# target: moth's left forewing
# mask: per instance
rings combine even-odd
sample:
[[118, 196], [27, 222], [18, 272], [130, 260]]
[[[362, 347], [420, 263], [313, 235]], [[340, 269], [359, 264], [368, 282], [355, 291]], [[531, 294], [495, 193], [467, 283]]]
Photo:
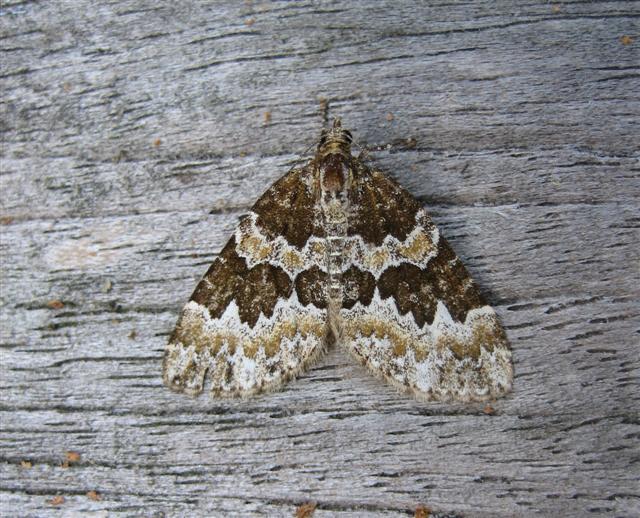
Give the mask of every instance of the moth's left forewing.
[[380, 173], [363, 169], [351, 193], [348, 260], [351, 266], [344, 274], [345, 295], [341, 317], [343, 343], [375, 373], [380, 374], [391, 383], [424, 399], [471, 401], [501, 396], [510, 390], [512, 379], [511, 351], [503, 329], [494, 311], [484, 300], [462, 263], [417, 201], [407, 191]]
[[171, 389], [195, 395], [202, 391], [206, 380], [210, 382], [212, 396], [244, 396], [275, 389], [296, 375], [323, 350], [326, 330], [326, 314], [322, 273], [312, 268], [323, 254], [316, 243], [323, 242], [315, 220], [316, 212], [310, 169], [292, 170], [269, 188], [241, 221], [233, 236], [198, 285], [182, 313], [166, 348], [163, 366], [164, 381]]

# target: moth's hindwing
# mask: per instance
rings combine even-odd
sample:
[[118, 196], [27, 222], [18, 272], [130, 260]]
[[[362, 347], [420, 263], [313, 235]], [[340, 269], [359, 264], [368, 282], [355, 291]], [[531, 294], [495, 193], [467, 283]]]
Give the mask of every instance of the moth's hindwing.
[[380, 173], [363, 170], [351, 192], [350, 205], [353, 209], [348, 232], [350, 244], [344, 248], [350, 268], [343, 277], [346, 295], [341, 313], [341, 340], [349, 350], [374, 372], [396, 386], [414, 393], [418, 398], [442, 400], [482, 400], [503, 395], [510, 390], [512, 381], [511, 351], [503, 329], [493, 309], [486, 304], [462, 263], [417, 201], [404, 189]]
[[212, 396], [243, 396], [274, 389], [300, 372], [323, 348], [326, 330], [326, 311], [323, 295], [323, 273], [311, 267], [319, 261], [318, 254], [323, 254], [316, 243], [322, 243], [321, 232], [314, 219], [316, 214], [311, 175], [308, 169], [292, 170], [272, 186], [257, 202], [247, 216], [242, 219], [235, 233], [196, 288], [190, 300], [184, 308], [166, 349], [163, 366], [163, 380], [172, 389], [195, 395], [202, 392], [206, 377], [210, 382]]

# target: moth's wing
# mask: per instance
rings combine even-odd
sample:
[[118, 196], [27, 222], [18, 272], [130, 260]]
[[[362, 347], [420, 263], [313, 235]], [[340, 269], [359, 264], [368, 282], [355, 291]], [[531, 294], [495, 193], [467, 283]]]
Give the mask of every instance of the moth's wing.
[[419, 398], [429, 400], [482, 400], [503, 395], [510, 390], [512, 381], [511, 351], [503, 329], [493, 309], [487, 305], [462, 263], [417, 201], [406, 190], [380, 173], [364, 169], [350, 193], [351, 217], [345, 254], [350, 267], [343, 274], [345, 289], [341, 314], [342, 342], [373, 371], [398, 387], [412, 392]]
[[214, 396], [244, 396], [277, 388], [302, 370], [323, 348], [326, 330], [326, 307], [322, 296], [326, 274], [311, 267], [318, 262], [321, 253], [314, 244], [322, 240], [314, 234], [321, 233], [315, 222], [316, 209], [310, 167], [289, 172], [266, 191], [239, 225], [234, 234], [198, 285], [182, 313], [166, 348], [163, 365], [163, 381], [172, 389], [195, 395], [202, 391], [207, 378]]

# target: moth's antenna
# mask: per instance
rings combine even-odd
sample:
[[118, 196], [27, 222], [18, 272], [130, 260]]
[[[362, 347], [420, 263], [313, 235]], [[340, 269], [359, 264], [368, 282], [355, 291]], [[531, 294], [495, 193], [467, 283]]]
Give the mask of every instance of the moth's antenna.
[[[301, 157], [303, 157], [317, 144], [313, 143], [307, 147], [303, 152], [301, 155]], [[302, 160], [303, 158], [299, 159]]]
[[361, 153], [366, 152], [368, 151], [366, 147], [360, 144], [360, 142], [354, 137], [351, 143], [361, 151]]
[[364, 161], [368, 159], [369, 157], [368, 152], [369, 154], [369, 149], [365, 146], [361, 145], [359, 141], [354, 137], [352, 137], [352, 144], [360, 150], [360, 152], [357, 158], [360, 160]]
[[290, 168], [288, 169], [287, 173], [291, 172], [297, 165], [303, 162], [307, 159], [306, 156], [309, 151], [314, 147], [317, 145], [313, 143], [307, 147], [301, 154], [298, 154], [298, 156], [294, 161]]

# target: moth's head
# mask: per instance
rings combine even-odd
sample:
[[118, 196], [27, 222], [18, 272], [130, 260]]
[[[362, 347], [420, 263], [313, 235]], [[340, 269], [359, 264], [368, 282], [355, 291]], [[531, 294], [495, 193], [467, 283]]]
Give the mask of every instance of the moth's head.
[[324, 129], [321, 134], [317, 150], [317, 157], [321, 158], [329, 154], [335, 153], [350, 157], [351, 151], [352, 136], [350, 131], [342, 127], [341, 121], [339, 118], [335, 118], [332, 127], [329, 129]]

